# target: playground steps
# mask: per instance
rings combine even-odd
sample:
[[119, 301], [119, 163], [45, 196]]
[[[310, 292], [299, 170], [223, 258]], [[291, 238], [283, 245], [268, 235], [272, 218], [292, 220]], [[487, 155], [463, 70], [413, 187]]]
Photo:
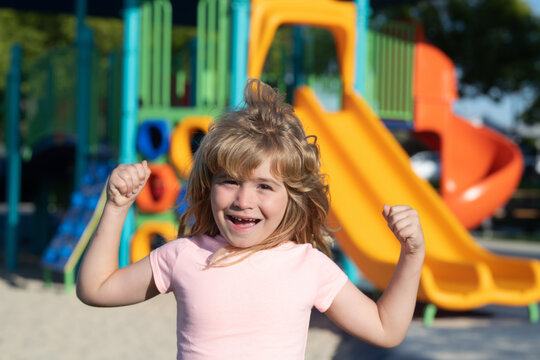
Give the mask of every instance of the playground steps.
[[51, 272], [60, 272], [64, 274], [64, 283], [66, 292], [71, 292], [75, 283], [75, 271], [81, 257], [99, 221], [105, 200], [105, 185], [109, 174], [112, 170], [111, 164], [103, 163], [89, 165], [87, 173], [83, 176], [81, 188], [76, 190], [71, 196], [70, 206], [61, 221], [55, 235], [42, 255], [41, 264], [44, 270], [45, 280], [48, 285], [51, 281]]

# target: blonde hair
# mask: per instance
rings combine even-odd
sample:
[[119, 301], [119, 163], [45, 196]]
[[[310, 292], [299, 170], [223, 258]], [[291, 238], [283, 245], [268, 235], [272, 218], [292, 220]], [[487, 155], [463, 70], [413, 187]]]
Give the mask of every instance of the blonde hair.
[[208, 133], [203, 139], [194, 156], [194, 163], [188, 179], [186, 196], [187, 210], [181, 215], [178, 236], [206, 235], [215, 236], [220, 233], [213, 216], [210, 197], [213, 175], [222, 170], [235, 179], [249, 178], [254, 170], [268, 158], [271, 163], [271, 173], [284, 182], [289, 198], [283, 219], [273, 233], [262, 243], [249, 248], [227, 247], [213, 257], [209, 266], [222, 265], [224, 260], [236, 255], [246, 254], [240, 261], [257, 251], [271, 248], [289, 240], [299, 244], [310, 243], [330, 256], [331, 230], [327, 223], [327, 218], [329, 207], [329, 194], [324, 175], [320, 173], [320, 158], [315, 136], [307, 136], [291, 105], [283, 102], [284, 96], [269, 86], [256, 79], [249, 79], [244, 90], [244, 105], [239, 109], [224, 113], [211, 125]]

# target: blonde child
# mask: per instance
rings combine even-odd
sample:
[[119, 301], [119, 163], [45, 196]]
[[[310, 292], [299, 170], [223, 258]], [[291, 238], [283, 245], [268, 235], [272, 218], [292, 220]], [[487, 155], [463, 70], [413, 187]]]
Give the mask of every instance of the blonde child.
[[245, 107], [224, 114], [211, 128], [195, 155], [193, 167], [187, 183], [187, 211], [180, 217], [179, 238], [162, 246], [140, 261], [123, 268], [118, 267], [119, 240], [126, 213], [151, 174], [146, 162], [118, 166], [110, 176], [107, 187], [107, 200], [100, 223], [81, 265], [76, 293], [84, 303], [94, 306], [119, 306], [142, 302], [160, 293], [173, 292], [177, 301], [177, 335], [178, 359], [303, 359], [311, 310], [314, 306], [347, 332], [372, 344], [383, 347], [397, 346], [403, 339], [411, 322], [425, 250], [422, 231], [417, 212], [407, 206], [383, 206], [382, 214], [401, 245], [400, 258], [389, 286], [376, 303], [356, 288], [328, 256], [331, 230], [325, 222], [329, 208], [328, 189], [320, 172], [319, 152], [315, 137], [306, 135], [291, 106], [282, 102], [284, 98], [268, 86], [256, 80], [250, 80], [245, 87]]

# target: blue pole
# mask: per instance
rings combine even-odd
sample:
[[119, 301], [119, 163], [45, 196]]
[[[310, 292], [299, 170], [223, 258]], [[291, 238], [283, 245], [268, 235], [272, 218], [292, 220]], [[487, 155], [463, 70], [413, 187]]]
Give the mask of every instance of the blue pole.
[[89, 117], [90, 111], [89, 107], [90, 89], [90, 81], [92, 34], [91, 30], [85, 26], [86, 6], [86, 0], [76, 0], [77, 31], [77, 95], [76, 124], [77, 137], [75, 167], [75, 189], [80, 188], [82, 178], [84, 173], [87, 168], [87, 160], [89, 144]]
[[247, 68], [248, 50], [249, 28], [249, 18], [250, 4], [249, 0], [232, 0], [232, 29], [231, 52], [231, 86], [230, 107], [235, 107], [241, 104], [243, 97], [243, 89], [247, 81]]
[[[124, 49], [122, 89], [122, 104], [120, 150], [119, 163], [132, 163], [136, 161], [135, 143], [138, 119], [138, 83], [139, 71], [138, 67], [139, 61], [140, 13], [139, 4], [138, 0], [124, 0]], [[129, 212], [125, 222], [121, 238], [119, 253], [119, 266], [122, 267], [129, 265], [129, 242], [135, 228], [135, 220], [133, 208]]]
[[368, 26], [370, 13], [369, 0], [355, 0], [357, 11], [357, 24], [356, 28], [357, 32], [356, 37], [356, 66], [354, 87], [356, 91], [365, 97], [365, 95], [367, 64], [368, 38]]
[[20, 120], [20, 95], [21, 73], [22, 49], [20, 45], [14, 45], [11, 50], [11, 62], [10, 71], [8, 77], [8, 88], [7, 127], [7, 172], [6, 197], [8, 204], [8, 213], [6, 218], [5, 266], [7, 271], [13, 271], [17, 268], [18, 246], [18, 234], [19, 218], [18, 207], [20, 199], [21, 167], [20, 142], [19, 126]]

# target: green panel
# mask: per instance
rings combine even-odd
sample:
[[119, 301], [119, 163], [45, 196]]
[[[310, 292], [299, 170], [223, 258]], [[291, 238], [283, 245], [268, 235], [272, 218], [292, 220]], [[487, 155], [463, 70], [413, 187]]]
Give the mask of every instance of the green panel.
[[172, 7], [168, 0], [144, 1], [141, 6], [140, 81], [139, 83], [140, 95], [143, 106], [169, 106], [171, 94], [171, 50], [172, 28]]
[[414, 26], [407, 24], [394, 22], [381, 25], [372, 25], [369, 36], [368, 53], [368, 74], [366, 88], [366, 98], [380, 117], [386, 119], [412, 121], [413, 115], [413, 107], [412, 80], [415, 33]]
[[150, 88], [151, 53], [151, 36], [152, 30], [151, 26], [152, 22], [151, 18], [152, 10], [152, 4], [148, 1], [146, 1], [141, 4], [141, 21], [140, 44], [140, 69], [139, 92], [141, 100], [143, 105], [151, 105]]
[[219, 115], [224, 109], [214, 108], [210, 108], [178, 107], [144, 107], [139, 109], [138, 116], [139, 114], [139, 119], [158, 118], [167, 119], [173, 125], [179, 121], [183, 118], [187, 116], [208, 116], [215, 117]]
[[197, 73], [196, 102], [197, 106], [215, 106], [223, 108], [228, 100], [229, 72], [230, 50], [230, 25], [231, 27], [229, 8], [230, 4], [230, 0], [202, 0], [198, 2], [197, 43]]
[[149, 221], [163, 221], [170, 222], [178, 226], [178, 220], [177, 216], [174, 211], [170, 211], [158, 213], [143, 213], [139, 211], [137, 213], [135, 227], [138, 228], [143, 224]]
[[161, 86], [160, 79], [161, 81], [161, 71], [162, 65], [161, 61], [162, 59], [163, 45], [161, 41], [161, 37], [163, 29], [160, 20], [159, 2], [154, 1], [152, 11], [152, 45], [151, 50], [152, 54], [151, 56], [152, 60], [151, 73], [151, 105], [162, 105], [160, 94]]

